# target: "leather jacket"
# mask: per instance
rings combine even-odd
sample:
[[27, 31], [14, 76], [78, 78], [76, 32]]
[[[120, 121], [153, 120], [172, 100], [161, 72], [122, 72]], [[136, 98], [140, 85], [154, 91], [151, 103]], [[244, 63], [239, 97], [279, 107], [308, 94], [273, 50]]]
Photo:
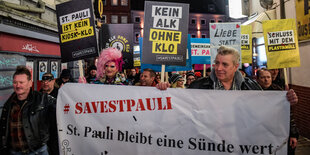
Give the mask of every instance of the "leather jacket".
[[[56, 99], [51, 96], [46, 94], [42, 94], [41, 92], [34, 91], [30, 91], [29, 96], [28, 94], [27, 100], [22, 110], [22, 119], [23, 127], [26, 139], [29, 147], [29, 151], [33, 151], [45, 145], [47, 145], [49, 149], [49, 154], [59, 154], [58, 145], [57, 127], [56, 118]], [[0, 143], [0, 154], [7, 154], [10, 149], [10, 142], [9, 144], [10, 138], [10, 131], [9, 127], [10, 113], [12, 106], [11, 102], [14, 100], [17, 100], [17, 96], [14, 92], [6, 102], [3, 108], [0, 123], [0, 134], [1, 138]]]

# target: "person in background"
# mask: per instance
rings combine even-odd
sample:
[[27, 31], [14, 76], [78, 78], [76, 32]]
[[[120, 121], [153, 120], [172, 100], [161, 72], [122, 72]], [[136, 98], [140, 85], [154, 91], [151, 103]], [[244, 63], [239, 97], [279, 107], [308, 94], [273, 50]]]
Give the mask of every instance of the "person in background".
[[59, 78], [56, 79], [55, 83], [55, 87], [59, 88], [63, 86], [65, 83], [70, 82], [74, 82], [74, 80], [71, 74], [71, 73], [70, 69], [63, 69]]
[[87, 83], [94, 83], [92, 82], [96, 80], [97, 68], [95, 65], [91, 65], [88, 69], [88, 76], [86, 78]]
[[55, 80], [53, 74], [49, 73], [44, 73], [42, 77], [41, 86], [40, 92], [49, 94], [50, 95], [55, 98], [57, 98], [58, 93], [58, 89], [59, 88], [55, 87]]
[[45, 93], [38, 92], [31, 89], [32, 85], [31, 74], [29, 70], [24, 66], [18, 66], [13, 76], [13, 84], [14, 92], [6, 102], [3, 107], [0, 122], [0, 134], [1, 138], [0, 143], [0, 155], [7, 155], [9, 154], [14, 155], [36, 155], [34, 154], [43, 155], [49, 155], [47, 154], [55, 155], [59, 154], [58, 143], [58, 133], [56, 119], [56, 99]]
[[160, 73], [156, 73], [155, 79], [156, 83], [159, 83], [161, 81], [161, 77]]
[[188, 88], [191, 83], [196, 80], [195, 74], [192, 72], [188, 72], [186, 76], [186, 82], [185, 87]]
[[134, 85], [138, 82], [140, 77], [136, 70], [136, 69], [133, 68], [129, 70], [127, 78], [128, 85]]
[[268, 70], [270, 71], [272, 78], [272, 83], [273, 83], [279, 86], [283, 89], [285, 89], [286, 85], [285, 87], [285, 81], [279, 69], [272, 69]]
[[93, 82], [96, 84], [103, 84], [118, 85], [122, 85], [126, 84], [126, 79], [122, 77], [120, 73], [122, 70], [123, 61], [122, 58], [122, 52], [115, 48], [108, 48], [102, 50], [98, 60], [97, 69], [97, 80]]
[[210, 76], [211, 74], [211, 67], [210, 67], [206, 69], [206, 76]]
[[[283, 90], [281, 87], [276, 84], [272, 83], [272, 75], [269, 70], [265, 69], [261, 69], [257, 71], [257, 80], [260, 85], [263, 89], [264, 90]], [[293, 114], [291, 110], [290, 115], [290, 131], [288, 143], [288, 155], [294, 155], [295, 153], [295, 151], [298, 141], [299, 134], [298, 129], [293, 118]]]
[[184, 85], [184, 79], [182, 75], [177, 74], [173, 74], [170, 78], [169, 80], [171, 85], [171, 88], [185, 88]]
[[156, 74], [155, 71], [151, 70], [153, 69], [146, 68], [148, 69], [144, 69], [140, 76], [140, 80], [137, 84], [136, 82], [136, 86], [156, 86], [157, 82], [156, 84], [155, 78]]

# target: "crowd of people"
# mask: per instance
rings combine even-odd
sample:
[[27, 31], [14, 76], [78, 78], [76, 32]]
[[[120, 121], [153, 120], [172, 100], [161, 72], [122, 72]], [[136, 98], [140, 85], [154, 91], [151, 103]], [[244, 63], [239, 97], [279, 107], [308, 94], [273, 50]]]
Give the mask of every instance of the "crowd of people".
[[[294, 91], [286, 86], [277, 69], [269, 70], [263, 68], [258, 71], [256, 80], [245, 76], [239, 70], [239, 61], [240, 55], [235, 49], [222, 46], [218, 49], [218, 53], [215, 60], [215, 65], [213, 69], [208, 68], [206, 77], [201, 77], [201, 72], [188, 71], [174, 72], [169, 75], [169, 82], [161, 82], [160, 75], [151, 69], [145, 69], [142, 71], [136, 68], [124, 70], [122, 68], [123, 63], [122, 54], [119, 50], [113, 48], [109, 48], [102, 50], [97, 63], [88, 67], [86, 78], [79, 79], [80, 83], [98, 84], [121, 85], [144, 86], [156, 87], [161, 90], [165, 90], [170, 87], [171, 88], [203, 89], [224, 90], [287, 90], [287, 100], [293, 105], [299, 101]], [[1, 138], [0, 145], [0, 154], [59, 154], [58, 148], [56, 120], [56, 100], [59, 88], [68, 82], [74, 82], [70, 70], [66, 69], [62, 71], [60, 77], [56, 79], [51, 73], [46, 73], [42, 76], [41, 87], [39, 92], [32, 90], [31, 74], [26, 67], [22, 66], [17, 68], [13, 78], [13, 82], [14, 92], [4, 105], [0, 125], [0, 134]], [[297, 143], [298, 131], [292, 118], [291, 120], [290, 132], [288, 144], [288, 155], [294, 154]]]

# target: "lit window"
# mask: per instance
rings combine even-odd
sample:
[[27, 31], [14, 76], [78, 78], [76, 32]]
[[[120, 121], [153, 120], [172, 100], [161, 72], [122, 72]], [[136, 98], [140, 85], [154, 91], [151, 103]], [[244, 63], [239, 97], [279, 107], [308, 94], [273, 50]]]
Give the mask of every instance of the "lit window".
[[104, 23], [105, 25], [106, 21], [106, 15], [103, 15], [101, 19], [102, 23]]
[[113, 6], [117, 6], [118, 4], [118, 0], [111, 0], [111, 5]]
[[138, 43], [139, 41], [140, 34], [141, 33], [137, 32], [135, 34], [135, 42]]
[[112, 15], [111, 18], [111, 23], [114, 24], [118, 23], [118, 16], [116, 15]]
[[128, 6], [128, 0], [121, 0], [121, 6]]
[[127, 20], [127, 16], [121, 16], [121, 23], [123, 24], [127, 24], [128, 23]]

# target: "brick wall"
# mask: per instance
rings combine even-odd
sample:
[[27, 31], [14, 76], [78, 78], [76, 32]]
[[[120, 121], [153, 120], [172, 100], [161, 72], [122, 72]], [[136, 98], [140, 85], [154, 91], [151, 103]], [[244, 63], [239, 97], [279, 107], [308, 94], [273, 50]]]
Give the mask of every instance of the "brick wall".
[[298, 128], [299, 128], [300, 135], [304, 136], [305, 137], [310, 138], [310, 87], [304, 87], [295, 85], [291, 85], [290, 88], [294, 89], [297, 95], [299, 100], [298, 104], [292, 107], [292, 112], [293, 110], [295, 120]]

